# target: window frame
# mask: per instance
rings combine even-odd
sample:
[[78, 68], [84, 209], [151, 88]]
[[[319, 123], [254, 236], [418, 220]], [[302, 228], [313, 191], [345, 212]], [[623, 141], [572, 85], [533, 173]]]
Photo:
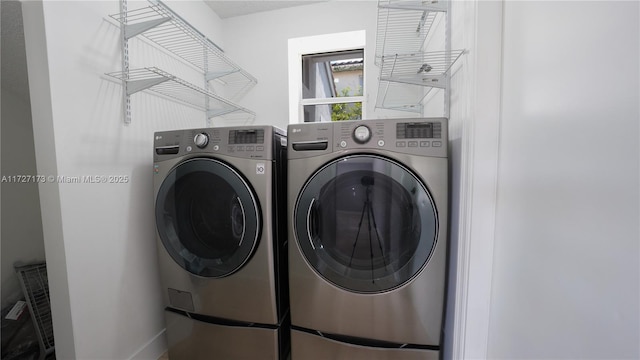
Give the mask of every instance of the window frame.
[[367, 54], [366, 43], [366, 30], [353, 31], [319, 35], [306, 37], [292, 38], [288, 40], [289, 100], [289, 124], [304, 123], [304, 106], [311, 105], [319, 105], [362, 102], [362, 119], [366, 118], [366, 98], [365, 94], [366, 84], [366, 76], [363, 77], [363, 95], [346, 97], [303, 99], [302, 76], [302, 56], [323, 53], [337, 52], [362, 49], [363, 53], [363, 75], [367, 72], [366, 61]]

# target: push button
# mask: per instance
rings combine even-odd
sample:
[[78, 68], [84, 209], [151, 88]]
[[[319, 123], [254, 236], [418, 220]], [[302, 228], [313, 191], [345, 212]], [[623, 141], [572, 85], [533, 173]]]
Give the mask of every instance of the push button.
[[429, 147], [430, 145], [431, 144], [427, 141], [421, 141], [420, 143], [420, 147]]
[[397, 141], [396, 143], [396, 147], [402, 147], [402, 148], [406, 147], [406, 142], [404, 141]]
[[409, 141], [408, 144], [409, 147], [418, 147], [418, 142], [416, 141]]
[[435, 141], [432, 143], [433, 147], [441, 147], [442, 145], [443, 144], [439, 141]]

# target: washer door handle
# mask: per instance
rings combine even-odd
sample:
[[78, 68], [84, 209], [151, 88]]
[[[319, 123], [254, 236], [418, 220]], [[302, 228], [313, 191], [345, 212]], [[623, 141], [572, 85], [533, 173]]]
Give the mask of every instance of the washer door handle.
[[319, 220], [318, 219], [317, 212], [316, 199], [312, 197], [307, 213], [307, 220], [306, 225], [308, 238], [313, 250], [315, 250], [314, 239], [318, 234], [318, 224]]
[[[246, 216], [244, 207], [240, 198], [241, 197], [236, 197], [235, 201], [236, 200], [240, 208], [240, 209], [242, 216], [242, 232], [240, 236], [240, 240], [238, 244], [238, 248], [242, 243], [243, 241], [245, 236], [246, 226], [245, 227], [246, 221]], [[232, 225], [235, 222], [233, 218], [232, 219]]]

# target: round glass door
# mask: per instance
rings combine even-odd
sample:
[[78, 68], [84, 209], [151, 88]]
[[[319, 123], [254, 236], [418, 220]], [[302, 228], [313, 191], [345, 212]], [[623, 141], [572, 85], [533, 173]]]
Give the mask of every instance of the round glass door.
[[222, 162], [212, 159], [194, 159], [180, 164], [169, 173], [161, 185], [156, 200], [156, 224], [161, 241], [172, 258], [183, 268], [196, 275], [206, 277], [224, 277], [238, 270], [250, 257], [259, 239], [260, 220], [258, 206], [253, 192], [245, 181], [234, 169]]
[[320, 276], [336, 286], [355, 292], [370, 293], [387, 291], [398, 287], [409, 281], [426, 265], [436, 242], [437, 230], [437, 212], [428, 190], [412, 172], [395, 161], [375, 155], [356, 155], [338, 159], [326, 165], [311, 176], [298, 197], [294, 217], [295, 232], [299, 246], [308, 262]]

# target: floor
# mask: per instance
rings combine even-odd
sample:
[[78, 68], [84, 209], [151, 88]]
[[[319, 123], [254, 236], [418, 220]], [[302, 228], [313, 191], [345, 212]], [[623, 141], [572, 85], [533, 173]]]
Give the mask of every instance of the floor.
[[[168, 353], [169, 352], [166, 352], [157, 359], [158, 360], [169, 360]], [[290, 360], [290, 355], [286, 358], [289, 360]]]

